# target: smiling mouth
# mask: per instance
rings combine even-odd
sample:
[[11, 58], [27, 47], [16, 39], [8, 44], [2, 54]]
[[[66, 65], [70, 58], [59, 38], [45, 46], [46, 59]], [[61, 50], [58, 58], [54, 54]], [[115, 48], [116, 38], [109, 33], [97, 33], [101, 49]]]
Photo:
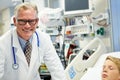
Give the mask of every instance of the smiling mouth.
[[30, 29], [23, 29], [24, 32], [29, 32], [33, 30]]

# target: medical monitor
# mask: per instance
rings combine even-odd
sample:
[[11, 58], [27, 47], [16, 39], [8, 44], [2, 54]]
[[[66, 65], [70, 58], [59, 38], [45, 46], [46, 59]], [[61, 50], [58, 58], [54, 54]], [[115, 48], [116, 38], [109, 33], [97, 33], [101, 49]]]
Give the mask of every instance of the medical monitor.
[[64, 15], [67, 16], [78, 16], [89, 15], [93, 12], [92, 8], [92, 4], [91, 0], [64, 0], [64, 8], [63, 6], [64, 10]]

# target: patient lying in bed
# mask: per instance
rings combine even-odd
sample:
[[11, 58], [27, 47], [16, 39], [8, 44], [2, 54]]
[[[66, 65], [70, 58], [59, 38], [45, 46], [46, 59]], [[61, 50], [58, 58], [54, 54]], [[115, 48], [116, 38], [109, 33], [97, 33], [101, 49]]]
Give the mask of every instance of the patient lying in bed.
[[102, 80], [120, 80], [120, 58], [117, 58], [112, 56], [108, 56], [105, 61], [103, 66], [102, 75], [101, 74]]
[[84, 74], [80, 80], [120, 80], [120, 59], [117, 58], [120, 58], [120, 52], [114, 52], [112, 53], [103, 54], [98, 60], [94, 66], [95, 67], [89, 68], [89, 69], [85, 74], [85, 76]]

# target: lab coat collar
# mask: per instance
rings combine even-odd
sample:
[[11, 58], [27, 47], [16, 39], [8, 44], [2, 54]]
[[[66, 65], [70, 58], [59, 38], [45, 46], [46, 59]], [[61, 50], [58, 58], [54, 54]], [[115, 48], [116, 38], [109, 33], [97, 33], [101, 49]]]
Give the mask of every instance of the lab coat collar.
[[28, 75], [29, 75], [27, 78], [27, 80], [31, 80], [34, 74], [33, 73], [34, 69], [36, 66], [37, 65], [39, 69], [40, 64], [38, 63], [40, 63], [39, 60], [39, 52], [38, 54], [39, 49], [38, 51], [39, 47], [37, 45], [37, 39], [35, 33], [33, 37], [33, 43], [32, 41], [33, 46], [31, 47], [33, 47], [32, 51], [30, 64], [29, 69]]

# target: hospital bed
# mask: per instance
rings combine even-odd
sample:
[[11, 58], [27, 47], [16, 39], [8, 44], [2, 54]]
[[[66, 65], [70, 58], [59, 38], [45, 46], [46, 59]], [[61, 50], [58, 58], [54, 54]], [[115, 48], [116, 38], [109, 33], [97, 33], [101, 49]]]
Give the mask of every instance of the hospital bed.
[[[95, 64], [97, 60], [100, 56], [101, 55], [104, 53], [106, 53], [106, 49], [104, 44], [103, 43], [100, 39], [96, 37], [97, 38], [94, 38], [91, 42], [90, 41], [88, 45], [85, 45], [87, 46], [83, 48], [71, 62], [66, 68], [65, 71], [67, 78], [67, 80], [80, 80], [83, 75], [87, 72], [88, 68], [93, 67]], [[91, 54], [90, 54], [88, 59], [83, 60], [83, 56], [85, 55], [87, 50], [91, 50], [95, 51]]]
[[107, 56], [111, 56], [115, 57], [120, 58], [120, 52], [110, 52], [112, 53], [107, 53], [100, 56], [96, 63], [93, 67], [88, 69], [86, 73], [82, 76], [80, 80], [103, 80], [101, 78], [101, 74], [104, 62]]

